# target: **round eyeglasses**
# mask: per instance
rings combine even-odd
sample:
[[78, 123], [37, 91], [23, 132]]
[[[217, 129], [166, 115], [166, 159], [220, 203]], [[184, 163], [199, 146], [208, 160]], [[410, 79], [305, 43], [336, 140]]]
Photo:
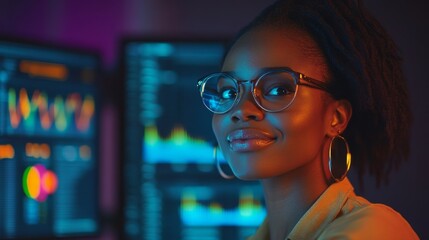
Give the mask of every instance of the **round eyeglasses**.
[[237, 80], [228, 73], [221, 72], [211, 74], [199, 80], [197, 84], [204, 105], [212, 112], [216, 114], [222, 114], [227, 112], [233, 108], [240, 100], [241, 96], [241, 90], [240, 85], [246, 83], [250, 83], [252, 95], [256, 103], [259, 107], [267, 112], [279, 112], [289, 107], [294, 100], [297, 94], [299, 85], [302, 85], [330, 92], [329, 86], [327, 83], [308, 77], [301, 73], [294, 71], [289, 68], [275, 68], [264, 71], [260, 76], [253, 80]]

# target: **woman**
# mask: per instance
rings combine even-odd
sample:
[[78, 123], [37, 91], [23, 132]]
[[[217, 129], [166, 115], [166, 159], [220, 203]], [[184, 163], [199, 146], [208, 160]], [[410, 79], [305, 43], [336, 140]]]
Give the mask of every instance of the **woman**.
[[200, 80], [198, 84], [203, 101], [207, 108], [214, 113], [212, 126], [219, 145], [235, 176], [244, 180], [261, 180], [268, 215], [252, 239], [418, 239], [417, 235], [401, 215], [385, 205], [372, 203], [354, 194], [352, 186], [346, 177], [353, 152], [353, 163], [361, 174], [367, 169], [374, 173], [379, 181], [385, 179], [391, 167], [405, 159], [408, 153], [409, 124], [411, 120], [405, 81], [401, 68], [401, 61], [394, 44], [376, 20], [368, 14], [359, 1], [349, 0], [333, 1], [294, 0], [277, 2], [263, 11], [259, 16], [241, 31], [225, 55], [221, 73], [214, 73]]

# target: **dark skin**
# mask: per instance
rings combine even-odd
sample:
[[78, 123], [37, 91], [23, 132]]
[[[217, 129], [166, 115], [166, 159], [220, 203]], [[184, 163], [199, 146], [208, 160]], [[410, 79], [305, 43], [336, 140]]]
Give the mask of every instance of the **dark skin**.
[[[241, 101], [225, 114], [214, 114], [212, 126], [221, 150], [228, 161], [234, 173], [238, 178], [246, 180], [260, 180], [263, 186], [271, 239], [284, 239], [302, 216], [328, 186], [330, 180], [327, 163], [329, 144], [333, 137], [344, 131], [351, 116], [352, 111], [349, 102], [342, 100], [335, 100], [327, 92], [304, 86], [300, 86], [296, 98], [290, 107], [279, 112], [272, 113], [266, 112], [257, 106], [251, 94], [249, 85], [245, 85]], [[246, 80], [255, 79], [264, 68], [281, 67], [288, 67], [307, 76], [327, 82], [329, 72], [324, 59], [317, 45], [305, 31], [291, 27], [287, 29], [276, 29], [258, 28], [244, 34], [234, 45], [228, 53], [225, 59], [222, 70], [226, 72], [232, 72], [237, 79]], [[238, 132], [245, 136], [253, 136], [243, 140], [230, 142], [230, 135]]]

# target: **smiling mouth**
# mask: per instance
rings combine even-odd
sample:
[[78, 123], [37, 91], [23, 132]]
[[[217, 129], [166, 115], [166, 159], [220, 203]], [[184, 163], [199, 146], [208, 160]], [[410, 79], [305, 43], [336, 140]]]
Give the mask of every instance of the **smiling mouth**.
[[266, 133], [259, 130], [253, 129], [239, 129], [241, 130], [236, 130], [227, 135], [227, 141], [231, 150], [235, 152], [248, 152], [257, 151], [262, 149], [272, 144], [276, 139], [276, 138]]

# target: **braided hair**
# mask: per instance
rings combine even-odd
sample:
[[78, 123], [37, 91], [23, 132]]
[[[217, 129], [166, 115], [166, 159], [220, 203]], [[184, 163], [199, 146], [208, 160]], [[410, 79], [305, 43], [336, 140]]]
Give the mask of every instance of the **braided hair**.
[[368, 169], [370, 174], [376, 177], [377, 187], [383, 181], [387, 183], [389, 173], [408, 157], [409, 149], [410, 126], [412, 119], [409, 103], [406, 80], [402, 68], [402, 59], [397, 47], [386, 31], [364, 6], [360, 0], [279, 0], [265, 9], [249, 24], [240, 31], [231, 45], [231, 47], [240, 36], [257, 27], [269, 27], [282, 29], [292, 25], [302, 29], [310, 34], [320, 48], [325, 59], [331, 76], [329, 82], [333, 88], [332, 96], [336, 99], [346, 99], [352, 104], [353, 115], [344, 134], [348, 141], [353, 155], [353, 166], [357, 168], [360, 182], [364, 182], [362, 177]]

